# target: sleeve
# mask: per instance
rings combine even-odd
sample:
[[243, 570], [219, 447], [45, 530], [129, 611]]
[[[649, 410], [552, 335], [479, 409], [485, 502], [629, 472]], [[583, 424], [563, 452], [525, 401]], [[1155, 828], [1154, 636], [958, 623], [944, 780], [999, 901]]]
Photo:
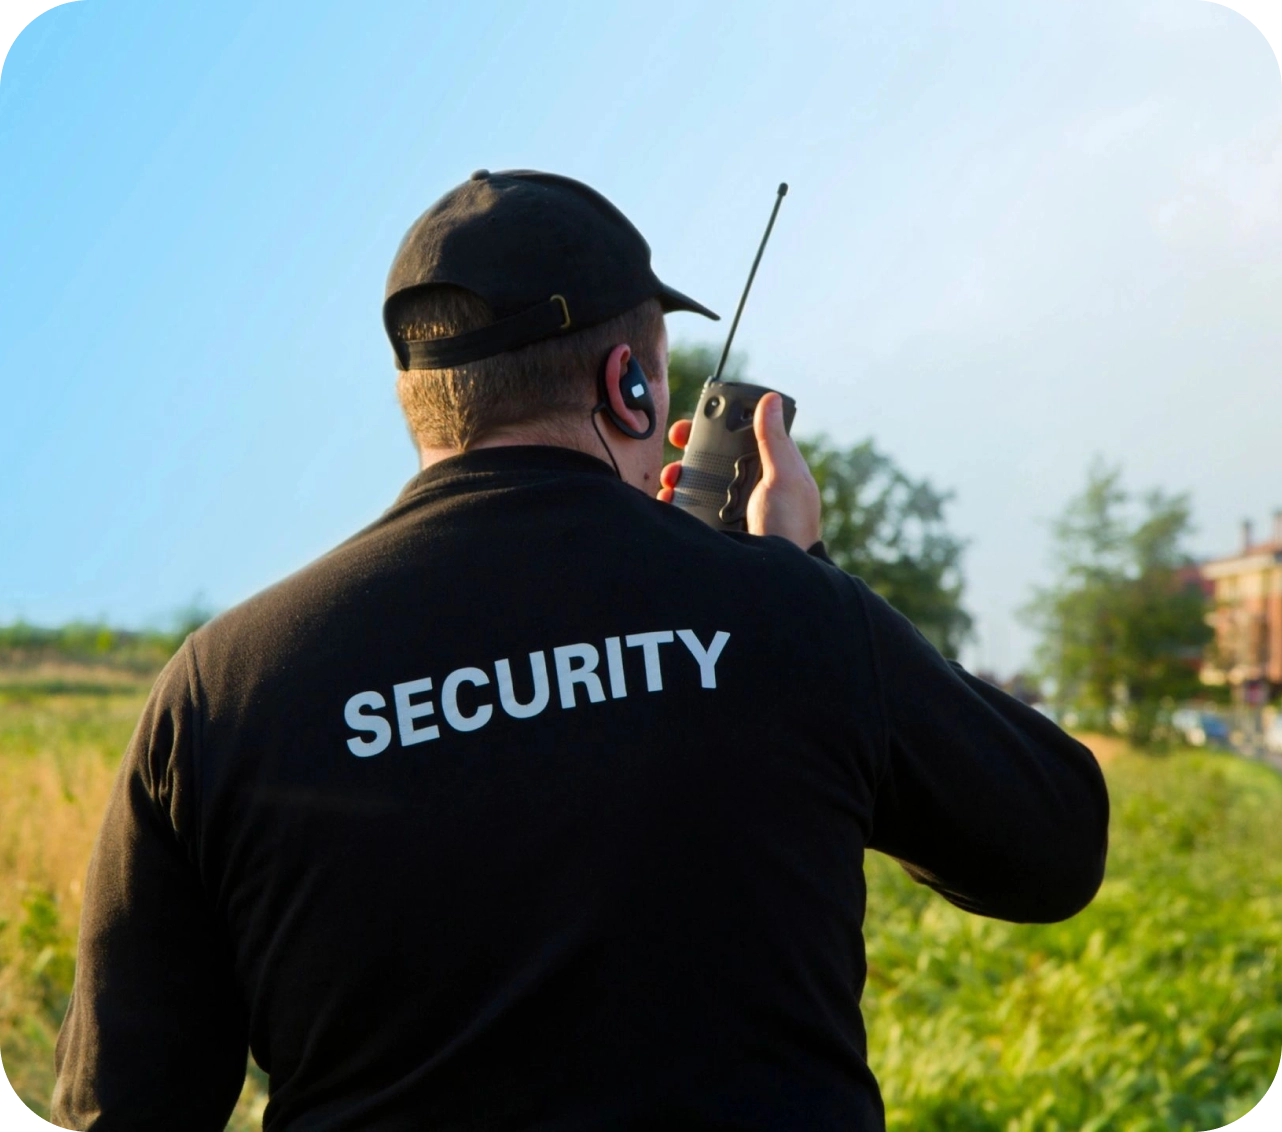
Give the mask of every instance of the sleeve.
[[247, 1022], [224, 933], [210, 911], [191, 852], [192, 752], [197, 713], [193, 705], [194, 678], [190, 639], [160, 675], [124, 756], [90, 862], [81, 917], [76, 975], [69, 1008], [58, 1038], [52, 1119], [63, 1127], [101, 1131], [223, 1130], [243, 1084], [247, 1053]]
[[910, 875], [969, 912], [1016, 922], [1052, 922], [1073, 916], [1090, 902], [1102, 882], [1107, 851], [1109, 802], [1104, 778], [1092, 753], [1037, 711], [946, 660], [908, 621], [858, 580], [878, 672], [884, 718], [884, 761], [877, 787], [869, 847], [897, 858]]

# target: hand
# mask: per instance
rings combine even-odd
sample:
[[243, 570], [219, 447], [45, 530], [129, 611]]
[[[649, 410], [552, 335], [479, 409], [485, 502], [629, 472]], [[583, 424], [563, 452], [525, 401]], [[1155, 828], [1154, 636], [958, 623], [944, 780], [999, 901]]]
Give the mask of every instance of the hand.
[[[749, 499], [747, 511], [748, 532], [759, 535], [772, 534], [787, 538], [805, 551], [821, 539], [821, 502], [818, 487], [796, 444], [787, 433], [783, 419], [782, 398], [775, 392], [762, 397], [755, 411], [753, 427], [762, 461], [762, 478]], [[670, 503], [681, 472], [681, 464], [675, 461], [662, 468], [658, 498]], [[668, 440], [675, 447], [682, 450], [687, 446], [691, 429], [690, 420], [679, 420], [669, 428]]]
[[[661, 486], [656, 497], [663, 502], [672, 502], [675, 487], [680, 477], [682, 464], [678, 461], [663, 466], [660, 475]], [[668, 430], [668, 441], [676, 449], [684, 450], [688, 443], [692, 427], [692, 420], [682, 419], [673, 423]]]

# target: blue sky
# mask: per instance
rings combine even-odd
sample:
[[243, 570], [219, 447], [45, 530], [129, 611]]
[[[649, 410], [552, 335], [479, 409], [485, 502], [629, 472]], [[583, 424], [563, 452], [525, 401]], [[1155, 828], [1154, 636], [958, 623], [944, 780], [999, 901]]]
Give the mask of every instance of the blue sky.
[[[967, 539], [967, 601], [981, 628], [968, 660], [1011, 671], [1031, 645], [1012, 613], [1048, 575], [1046, 522], [1080, 486], [1093, 456], [1121, 462], [1130, 485], [1192, 492], [1202, 554], [1233, 550], [1242, 517], [1262, 528], [1282, 501], [1282, 208], [1282, 79], [1269, 44], [1241, 15], [1203, 0], [1023, 0], [1009, 3], [593, 4], [302, 3], [193, 5], [86, 0], [41, 15], [14, 43], [0, 79], [0, 621], [103, 616], [119, 624], [158, 623], [196, 595], [224, 608], [297, 568], [377, 515], [415, 470], [379, 317], [383, 277], [402, 232], [429, 203], [475, 168], [544, 168], [583, 178], [613, 198], [647, 235], [661, 277], [726, 314], [731, 313], [779, 180], [792, 185], [739, 334], [751, 375], [798, 398], [797, 433], [825, 431], [844, 444], [871, 436], [910, 472], [956, 492], [949, 523]], [[716, 341], [718, 332], [692, 315], [669, 318], [674, 341]]]

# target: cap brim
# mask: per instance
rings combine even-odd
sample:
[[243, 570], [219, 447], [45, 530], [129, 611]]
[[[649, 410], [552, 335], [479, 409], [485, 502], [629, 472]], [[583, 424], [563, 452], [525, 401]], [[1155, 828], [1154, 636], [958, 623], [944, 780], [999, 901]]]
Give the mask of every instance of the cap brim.
[[697, 313], [713, 320], [719, 320], [720, 316], [711, 310], [687, 296], [666, 285], [661, 283], [657, 297], [664, 312], [685, 311]]

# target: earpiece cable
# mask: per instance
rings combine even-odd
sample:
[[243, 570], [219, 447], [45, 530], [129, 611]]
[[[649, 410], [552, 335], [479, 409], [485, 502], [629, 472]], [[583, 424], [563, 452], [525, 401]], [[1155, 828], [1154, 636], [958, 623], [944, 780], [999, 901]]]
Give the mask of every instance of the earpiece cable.
[[616, 461], [597, 424], [596, 415], [607, 407], [603, 401], [595, 407], [590, 414], [590, 418], [595, 432], [606, 451], [617, 477], [622, 481], [623, 479]]

